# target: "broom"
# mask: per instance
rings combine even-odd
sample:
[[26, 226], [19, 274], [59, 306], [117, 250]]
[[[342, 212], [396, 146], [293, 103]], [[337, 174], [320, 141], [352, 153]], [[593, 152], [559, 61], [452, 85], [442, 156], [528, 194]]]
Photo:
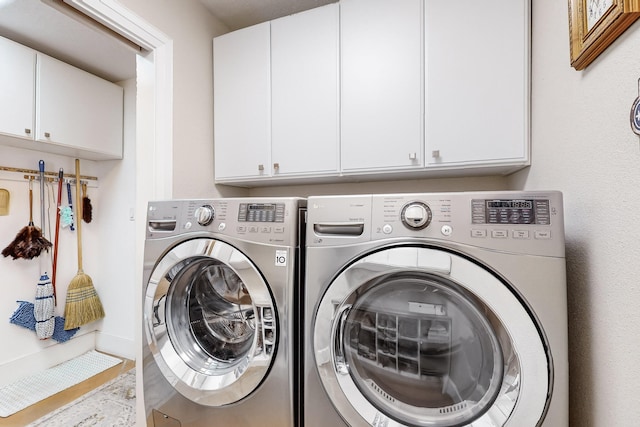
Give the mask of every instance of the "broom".
[[[77, 275], [73, 278], [68, 287], [64, 313], [65, 321], [64, 329], [69, 330], [100, 319], [105, 316], [104, 310], [98, 295], [89, 276], [83, 272], [82, 263], [82, 254], [81, 225], [82, 221], [77, 221], [77, 238], [78, 270]], [[75, 159], [76, 185], [76, 200], [77, 218], [82, 218], [82, 206], [80, 194], [81, 183], [80, 178], [80, 164], [79, 159]]]

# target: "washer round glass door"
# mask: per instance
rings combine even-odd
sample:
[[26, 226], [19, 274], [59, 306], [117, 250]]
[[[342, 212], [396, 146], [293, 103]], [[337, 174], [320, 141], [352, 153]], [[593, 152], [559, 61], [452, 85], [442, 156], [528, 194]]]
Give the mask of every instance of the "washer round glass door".
[[182, 242], [174, 247], [163, 256], [154, 269], [147, 284], [145, 306], [145, 329], [151, 352], [159, 368], [171, 385], [186, 397], [202, 405], [220, 406], [236, 402], [247, 396], [259, 386], [268, 373], [275, 353], [278, 333], [275, 304], [266, 283], [253, 263], [241, 252], [227, 243], [209, 238], [200, 238]]
[[518, 410], [517, 419], [527, 421], [523, 425], [536, 425], [545, 413], [550, 380], [550, 362], [541, 336], [533, 319], [515, 295], [496, 277], [475, 263], [454, 253], [424, 247], [402, 246], [383, 250], [364, 257], [345, 268], [328, 287], [318, 306], [314, 328], [314, 348], [316, 364], [323, 386], [336, 408], [350, 425], [421, 426], [460, 426], [464, 425], [503, 426]]

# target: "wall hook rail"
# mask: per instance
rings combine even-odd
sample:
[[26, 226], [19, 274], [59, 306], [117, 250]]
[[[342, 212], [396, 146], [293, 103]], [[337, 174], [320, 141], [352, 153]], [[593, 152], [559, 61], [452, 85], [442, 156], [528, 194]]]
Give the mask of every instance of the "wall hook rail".
[[[18, 168], [3, 166], [0, 165], [0, 171], [12, 172], [24, 174], [24, 179], [38, 179], [39, 172], [38, 170], [30, 169]], [[58, 172], [51, 172], [45, 171], [44, 175], [46, 179], [52, 182], [57, 182], [58, 176]], [[81, 180], [93, 181], [97, 182], [98, 178], [94, 176], [84, 175], [80, 175]], [[70, 180], [70, 182], [75, 182], [75, 174], [69, 174], [65, 173], [64, 177]]]

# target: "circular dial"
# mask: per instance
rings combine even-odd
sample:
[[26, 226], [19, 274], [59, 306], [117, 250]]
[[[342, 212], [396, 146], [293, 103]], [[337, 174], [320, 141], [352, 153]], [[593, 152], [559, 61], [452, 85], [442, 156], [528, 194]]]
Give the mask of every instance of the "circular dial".
[[432, 217], [432, 213], [429, 207], [425, 203], [419, 202], [410, 202], [403, 207], [401, 214], [401, 219], [404, 225], [409, 229], [420, 230], [425, 228], [430, 224]]
[[210, 205], [205, 205], [198, 207], [195, 211], [194, 215], [198, 223], [202, 226], [206, 226], [212, 223], [215, 217], [215, 209]]

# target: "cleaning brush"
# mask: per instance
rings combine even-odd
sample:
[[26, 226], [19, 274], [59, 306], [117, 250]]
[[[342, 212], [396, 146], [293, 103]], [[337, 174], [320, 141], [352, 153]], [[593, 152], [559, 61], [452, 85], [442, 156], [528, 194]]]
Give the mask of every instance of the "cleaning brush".
[[24, 227], [19, 231], [14, 239], [7, 247], [3, 249], [2, 254], [5, 257], [11, 256], [14, 260], [19, 258], [26, 259], [32, 259], [39, 256], [43, 250], [47, 251], [52, 247], [52, 243], [47, 240], [40, 228], [34, 225], [33, 218], [33, 200], [32, 179], [29, 179], [29, 220], [28, 225]]
[[90, 223], [92, 220], [92, 208], [91, 201], [87, 195], [87, 184], [83, 182], [82, 185], [82, 191], [83, 195], [82, 200], [82, 218], [86, 223]]

